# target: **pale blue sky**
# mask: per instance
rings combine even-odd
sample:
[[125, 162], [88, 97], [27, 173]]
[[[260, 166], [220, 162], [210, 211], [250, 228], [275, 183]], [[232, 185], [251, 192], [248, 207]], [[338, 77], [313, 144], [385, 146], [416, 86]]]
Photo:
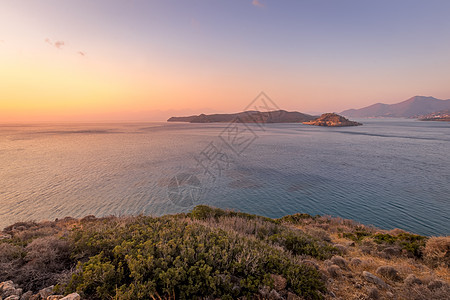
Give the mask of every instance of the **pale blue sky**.
[[[115, 76], [112, 82], [126, 81], [127, 85], [123, 87], [123, 98], [129, 89], [140, 90], [138, 94], [129, 94], [134, 106], [143, 105], [143, 109], [201, 109], [208, 107], [221, 111], [237, 111], [262, 89], [278, 101], [280, 107], [305, 111], [338, 111], [348, 108], [359, 107], [381, 101], [390, 103], [400, 101], [415, 95], [430, 95], [440, 98], [450, 98], [450, 1], [384, 0], [371, 1], [355, 0], [312, 0], [308, 1], [242, 0], [145, 1], [81, 0], [72, 1], [50, 0], [0, 0], [0, 60], [19, 63], [23, 56], [44, 62], [52, 55], [67, 55], [66, 61], [78, 59], [82, 51], [89, 62], [84, 71], [93, 73], [102, 68]], [[64, 40], [64, 45], [57, 51], [44, 42], [46, 38], [52, 43]], [[115, 105], [120, 106], [120, 100], [114, 100]], [[68, 65], [66, 73], [71, 74]]]

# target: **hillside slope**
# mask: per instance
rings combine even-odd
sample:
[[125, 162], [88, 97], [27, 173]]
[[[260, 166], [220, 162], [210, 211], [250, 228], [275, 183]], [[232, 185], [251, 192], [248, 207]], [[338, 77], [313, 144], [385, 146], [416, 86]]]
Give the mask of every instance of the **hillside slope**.
[[0, 284], [0, 296], [25, 293], [34, 299], [43, 299], [40, 295], [79, 293], [82, 299], [314, 299], [378, 299], [382, 298], [413, 299], [445, 299], [449, 294], [449, 237], [428, 238], [399, 230], [385, 231], [361, 225], [350, 220], [301, 214], [275, 219], [203, 206], [197, 206], [191, 213], [156, 217], [141, 216], [96, 218], [91, 216], [80, 219], [67, 218], [50, 222], [21, 222], [8, 227], [0, 234], [0, 281], [13, 280]]
[[359, 109], [354, 109], [346, 110], [340, 113], [341, 114], [348, 117], [356, 117], [360, 118], [371, 117], [398, 117], [411, 118], [419, 115], [423, 115], [446, 109], [450, 109], [450, 100], [442, 100], [431, 97], [416, 96], [399, 103], [389, 105], [389, 104], [378, 103]]

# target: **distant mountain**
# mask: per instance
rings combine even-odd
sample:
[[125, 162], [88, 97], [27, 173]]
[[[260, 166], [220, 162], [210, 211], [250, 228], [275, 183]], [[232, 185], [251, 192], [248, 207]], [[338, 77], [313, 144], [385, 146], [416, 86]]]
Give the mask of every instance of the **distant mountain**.
[[304, 123], [302, 124], [319, 126], [334, 127], [338, 127], [355, 126], [364, 125], [362, 124], [357, 122], [351, 121], [341, 116], [334, 113], [327, 113], [323, 114], [318, 118], [314, 120], [306, 122], [302, 122]]
[[316, 116], [305, 114], [298, 112], [290, 112], [282, 110], [266, 112], [253, 111], [249, 111], [232, 114], [214, 114], [208, 115], [202, 114], [197, 116], [177, 117], [172, 117], [166, 121], [170, 122], [179, 122], [202, 123], [227, 122], [230, 122], [236, 119], [243, 123], [299, 123], [314, 120]]
[[425, 115], [419, 116], [418, 119], [424, 121], [445, 121], [449, 122], [450, 120], [450, 108], [449, 110], [445, 110]]
[[415, 96], [405, 101], [395, 104], [387, 104], [379, 103], [359, 109], [354, 109], [346, 110], [340, 113], [341, 114], [348, 117], [400, 117], [410, 118], [443, 110], [450, 109], [450, 100], [442, 100], [431, 97], [419, 96]]

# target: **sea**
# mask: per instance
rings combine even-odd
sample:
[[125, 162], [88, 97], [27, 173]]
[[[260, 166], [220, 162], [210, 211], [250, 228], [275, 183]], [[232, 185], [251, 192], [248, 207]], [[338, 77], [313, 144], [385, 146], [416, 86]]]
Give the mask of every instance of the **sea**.
[[450, 234], [450, 122], [427, 122], [408, 119], [359, 119], [363, 126], [330, 128], [295, 124], [242, 124], [237, 122], [201, 124], [156, 122], [150, 123], [49, 124], [0, 124], [0, 229], [19, 221], [40, 221], [66, 217], [144, 215], [157, 216], [189, 211], [197, 205], [203, 204], [276, 218], [289, 214], [302, 213], [336, 216], [385, 229], [399, 228], [415, 233], [429, 236]]

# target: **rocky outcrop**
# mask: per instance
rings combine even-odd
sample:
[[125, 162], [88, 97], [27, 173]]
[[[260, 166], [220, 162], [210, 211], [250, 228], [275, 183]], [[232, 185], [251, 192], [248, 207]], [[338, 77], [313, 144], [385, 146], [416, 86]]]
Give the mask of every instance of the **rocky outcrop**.
[[338, 115], [334, 113], [325, 113], [318, 118], [314, 120], [306, 122], [302, 122], [304, 123], [302, 124], [319, 126], [334, 127], [354, 126], [358, 126], [363, 124], [357, 122], [351, 121], [342, 116]]
[[54, 286], [52, 286], [42, 289], [34, 295], [32, 291], [25, 292], [24, 294], [22, 288], [20, 288], [12, 281], [6, 281], [0, 283], [0, 299], [9, 300], [59, 300], [57, 299], [66, 300], [80, 300], [81, 298], [78, 293], [73, 293], [66, 296], [62, 295], [54, 295], [53, 292]]
[[379, 286], [380, 287], [384, 288], [388, 288], [388, 285], [380, 278], [376, 276], [369, 272], [365, 271], [363, 271], [362, 275], [365, 280], [369, 282], [373, 283]]

